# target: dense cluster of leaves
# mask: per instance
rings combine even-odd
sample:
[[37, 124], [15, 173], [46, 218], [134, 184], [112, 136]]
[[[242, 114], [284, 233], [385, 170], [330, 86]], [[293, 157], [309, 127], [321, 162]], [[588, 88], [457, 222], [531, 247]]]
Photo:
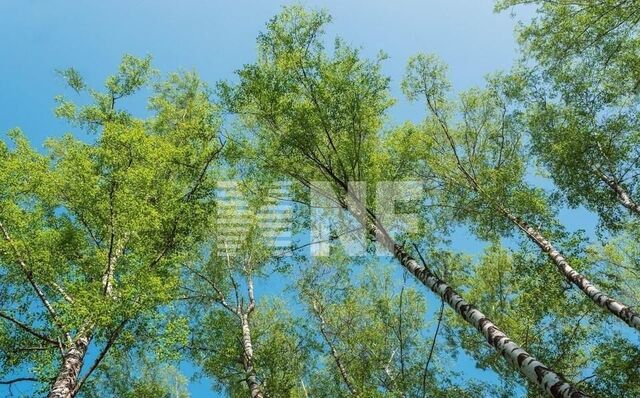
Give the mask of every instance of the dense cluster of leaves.
[[[540, 1], [533, 20], [518, 29], [523, 59], [511, 72], [491, 75], [485, 85], [453, 96], [444, 65], [435, 55], [419, 54], [409, 59], [401, 88], [409, 100], [425, 102], [425, 121], [388, 126], [387, 111], [393, 104], [389, 78], [382, 73], [384, 53], [371, 60], [339, 38], [329, 47], [323, 32], [331, 19], [325, 11], [310, 11], [300, 6], [285, 7], [259, 35], [257, 60], [239, 69], [236, 82], [219, 82], [214, 93], [192, 72], [161, 77], [151, 66], [151, 59], [125, 56], [116, 74], [107, 78], [103, 92], [89, 87], [75, 68], [59, 72], [74, 92], [90, 96], [82, 105], [58, 96], [56, 114], [90, 135], [82, 140], [70, 134], [47, 141], [44, 152], [34, 150], [21, 131], [13, 130], [0, 145], [0, 370], [4, 383], [34, 382], [33, 394], [45, 394], [64, 371], [70, 355], [88, 341], [69, 397], [188, 397], [187, 381], [178, 368], [180, 361], [191, 361], [217, 390], [231, 397], [414, 397], [541, 396], [541, 384], [524, 377], [455, 311], [445, 307], [444, 295], [425, 294], [423, 286], [394, 264], [399, 258], [380, 257], [373, 247], [377, 226], [386, 224], [404, 252], [410, 253], [483, 312], [515, 342], [586, 393], [606, 397], [640, 396], [640, 345], [635, 333], [592, 302], [559, 271], [549, 254], [526, 233], [530, 227], [553, 243], [576, 271], [589, 276], [600, 289], [633, 307], [640, 302], [638, 142], [639, 82], [638, 4], [628, 0], [586, 1]], [[352, 257], [347, 247], [332, 246], [327, 256], [310, 256], [312, 223], [327, 222], [332, 211], [349, 211], [367, 238], [366, 250]], [[599, 234], [592, 236], [560, 221], [566, 205], [586, 207], [600, 222]], [[417, 208], [420, 221], [409, 231], [375, 206], [382, 200], [390, 201], [409, 195], [412, 203], [391, 203], [394, 214]], [[140, 117], [119, 106], [121, 98], [138, 94], [149, 87], [148, 116]], [[449, 244], [462, 229], [484, 247], [478, 257], [454, 251]], [[283, 214], [276, 206], [286, 200], [294, 204], [292, 225], [269, 230], [264, 221]], [[491, 376], [475, 380], [460, 363], [472, 361]], [[275, 196], [271, 187], [282, 179], [291, 184], [285, 198]], [[332, 208], [314, 219], [317, 196], [327, 199]], [[394, 193], [375, 189], [387, 181], [407, 183]], [[290, 248], [274, 245], [274, 236], [293, 235]], [[328, 240], [332, 243], [347, 232], [332, 224]], [[531, 1], [498, 1], [500, 10]], [[238, 181], [236, 192], [225, 191], [225, 179]], [[408, 182], [417, 182], [421, 193], [411, 196]], [[223, 135], [223, 111], [233, 114]], [[366, 189], [357, 190], [355, 182], [366, 182]]]

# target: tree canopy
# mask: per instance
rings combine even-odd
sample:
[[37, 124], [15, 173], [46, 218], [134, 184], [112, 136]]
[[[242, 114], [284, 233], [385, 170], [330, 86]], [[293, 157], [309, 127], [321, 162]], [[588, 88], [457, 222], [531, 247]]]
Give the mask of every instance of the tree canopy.
[[[512, 70], [491, 73], [482, 86], [454, 93], [445, 64], [433, 53], [410, 56], [399, 88], [407, 99], [425, 107], [420, 123], [391, 119], [394, 82], [384, 72], [385, 53], [370, 58], [346, 40], [325, 35], [332, 18], [327, 11], [289, 5], [271, 19], [258, 37], [256, 59], [238, 68], [235, 78], [207, 84], [194, 71], [163, 74], [153, 69], [151, 58], [126, 55], [101, 89], [91, 88], [75, 68], [58, 71], [78, 100], [59, 95], [55, 115], [68, 121], [75, 133], [48, 140], [42, 152], [33, 148], [24, 132], [12, 129], [0, 144], [0, 385], [31, 384], [33, 395], [54, 398], [89, 397], [189, 397], [188, 380], [181, 369], [187, 362], [213, 390], [231, 397], [569, 397], [640, 397], [640, 315], [636, 312], [640, 301], [638, 137], [640, 7], [634, 1], [503, 1], [495, 4], [498, 11], [535, 6], [534, 16], [517, 29], [521, 56]], [[579, 230], [562, 213], [580, 206], [599, 224], [595, 233]], [[148, 110], [141, 115], [126, 107], [125, 97], [145, 98]], [[475, 253], [458, 249], [453, 241], [462, 234], [481, 248]], [[487, 378], [469, 375], [468, 362]]]

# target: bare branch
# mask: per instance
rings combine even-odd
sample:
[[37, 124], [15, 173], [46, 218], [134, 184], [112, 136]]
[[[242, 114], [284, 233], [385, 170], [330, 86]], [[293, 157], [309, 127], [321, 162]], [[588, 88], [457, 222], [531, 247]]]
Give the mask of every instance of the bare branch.
[[206, 282], [210, 286], [214, 289], [218, 297], [217, 300], [222, 306], [234, 314], [239, 315], [236, 309], [233, 308], [226, 300], [224, 295], [215, 282], [203, 274], [192, 268], [188, 266], [185, 266], [188, 270]]
[[41, 380], [35, 378], [29, 377], [19, 377], [21, 378], [17, 378], [9, 380], [0, 380], [0, 385], [9, 385], [20, 382], [40, 382]]
[[58, 346], [58, 342], [55, 340], [47, 336], [42, 333], [35, 330], [29, 326], [22, 322], [14, 318], [3, 312], [0, 312], [0, 317], [9, 321], [13, 323], [21, 329], [30, 334], [48, 343]]
[[428, 372], [428, 368], [431, 361], [435, 346], [435, 345], [440, 328], [443, 317], [444, 309], [444, 302], [442, 299], [439, 312], [438, 321], [434, 334], [428, 357], [424, 368], [422, 382], [422, 397], [424, 398], [426, 395], [426, 379]]

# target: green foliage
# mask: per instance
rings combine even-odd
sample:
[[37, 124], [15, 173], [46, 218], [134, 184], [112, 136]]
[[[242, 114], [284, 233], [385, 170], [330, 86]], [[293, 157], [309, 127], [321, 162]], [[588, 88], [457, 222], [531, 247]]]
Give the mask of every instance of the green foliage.
[[[173, 75], [165, 82], [158, 82], [151, 103], [155, 114], [145, 121], [115, 107], [118, 99], [132, 94], [146, 84], [151, 75], [150, 58], [139, 59], [125, 55], [117, 74], [106, 79], [107, 93], [89, 90], [94, 103], [80, 107], [65, 101], [61, 114], [80, 126], [87, 126], [98, 134], [94, 142], [88, 144], [69, 135], [46, 142], [47, 156], [36, 153], [18, 131], [12, 132], [12, 146], [2, 145], [0, 181], [2, 186], [0, 218], [6, 233], [0, 245], [0, 279], [3, 287], [0, 311], [8, 312], [55, 341], [59, 340], [66, 351], [77, 337], [88, 336], [99, 350], [107, 346], [113, 351], [148, 347], [160, 334], [149, 327], [152, 322], [166, 330], [165, 342], [184, 342], [185, 324], [178, 321], [163, 322], [158, 317], [158, 309], [175, 299], [180, 273], [179, 265], [189, 258], [210, 227], [215, 201], [212, 192], [215, 182], [211, 171], [218, 159], [221, 145], [218, 139], [219, 120], [207, 94], [195, 75]], [[33, 372], [46, 384], [56, 373], [61, 361], [59, 350], [53, 344], [35, 352], [16, 350], [15, 341], [24, 341], [25, 346], [39, 346], [42, 342], [14, 324], [2, 325], [12, 339], [2, 339], [2, 370], [24, 368]], [[62, 72], [73, 89], [79, 91], [85, 86], [75, 70]], [[172, 345], [168, 343], [157, 353], [162, 360], [176, 358], [166, 350]]]
[[407, 71], [404, 79], [401, 85], [403, 92], [409, 100], [413, 101], [421, 99], [424, 97], [427, 98], [437, 106], [446, 101], [446, 97], [451, 88], [451, 84], [447, 79], [447, 67], [439, 58], [432, 54], [421, 54], [410, 57], [407, 63]]
[[[632, 199], [638, 195], [637, 177], [638, 141], [638, 90], [640, 79], [638, 64], [638, 6], [633, 1], [562, 2], [537, 2], [536, 16], [533, 21], [520, 29], [519, 36], [526, 61], [534, 66], [527, 71], [528, 86], [521, 94], [521, 99], [527, 110], [524, 120], [531, 133], [532, 152], [549, 171], [551, 177], [571, 206], [583, 205], [599, 214], [604, 226], [616, 229], [625, 221], [627, 212], [618, 202], [616, 193], [606, 181], [606, 177], [625, 190]], [[504, 1], [499, 3], [500, 9], [523, 2], [519, 1]]]
[[518, 33], [524, 52], [530, 54], [546, 69], [551, 70], [553, 74], [561, 78], [558, 82], [561, 85], [573, 86], [582, 85], [590, 80], [598, 83], [597, 89], [603, 89], [609, 98], [637, 91], [640, 73], [637, 62], [639, 37], [637, 12], [639, 6], [633, 1], [602, 0], [590, 2], [568, 1], [540, 1], [502, 0], [497, 2], [496, 10], [502, 10], [521, 4], [534, 4], [536, 12], [533, 20], [521, 26]]
[[128, 398], [189, 398], [187, 379], [175, 368], [163, 362], [153, 362], [151, 358], [135, 357], [113, 355], [105, 361], [102, 371], [92, 383], [99, 385], [99, 389], [88, 389], [82, 396], [88, 398], [112, 397], [117, 398], [123, 397]]
[[[557, 277], [557, 270], [548, 266], [544, 257], [526, 250], [512, 252], [497, 244], [491, 244], [477, 263], [453, 262], [447, 267], [453, 281], [477, 306], [485, 309], [487, 316], [502, 327], [511, 338], [519, 342], [530, 352], [535, 352], [539, 359], [572, 380], [580, 379], [581, 375], [588, 370], [588, 364], [592, 354], [592, 345], [607, 341], [603, 334], [601, 314], [598, 309], [578, 292], [568, 291], [568, 285]], [[508, 395], [515, 395], [523, 381], [515, 375], [510, 366], [481, 339], [454, 317], [449, 317], [447, 334], [452, 344], [459, 345], [476, 360], [479, 368], [490, 368], [499, 373], [506, 385]], [[530, 386], [529, 395], [536, 397], [539, 393], [534, 386]]]
[[505, 216], [505, 210], [532, 222], [550, 222], [554, 211], [544, 192], [525, 181], [529, 162], [524, 150], [519, 108], [513, 105], [511, 94], [521, 84], [517, 79], [502, 75], [494, 75], [488, 79], [486, 89], [473, 88], [462, 93], [457, 101], [448, 100], [450, 83], [446, 80], [445, 68], [437, 58], [431, 55], [418, 55], [409, 60], [402, 90], [412, 100], [423, 99], [428, 112], [427, 118], [421, 125], [413, 127], [417, 132], [411, 146], [418, 146], [419, 158], [408, 157], [407, 161], [414, 161], [413, 176], [424, 181], [427, 186], [438, 187], [431, 191], [431, 203], [426, 212], [440, 211], [443, 217], [466, 223], [483, 239], [489, 239], [510, 234], [515, 228]]
[[87, 88], [80, 74], [75, 69], [71, 68], [59, 72], [73, 90], [79, 93], [86, 90], [92, 99], [92, 104], [78, 107], [76, 104], [62, 96], [57, 96], [55, 101], [59, 104], [55, 110], [56, 116], [66, 119], [76, 125], [87, 128], [91, 131], [95, 132], [107, 122], [126, 123], [132, 120], [132, 116], [127, 111], [116, 109], [116, 101], [124, 97], [130, 96], [146, 85], [156, 72], [151, 67], [151, 57], [139, 58], [129, 55], [124, 55], [117, 74], [108, 77], [105, 82], [106, 92], [101, 92], [94, 89]]
[[[598, 274], [603, 264], [585, 257], [584, 237], [568, 235], [555, 217], [559, 208], [556, 198], [540, 187], [531, 172], [537, 153], [527, 153], [529, 141], [536, 147], [537, 137], [528, 138], [536, 110], [520, 100], [537, 92], [530, 90], [534, 76], [523, 66], [510, 75], [498, 74], [488, 77], [486, 87], [468, 90], [452, 100], [445, 66], [433, 56], [419, 55], [410, 59], [402, 89], [410, 100], [424, 99], [429, 115], [421, 125], [404, 124], [384, 134], [381, 130], [390, 101], [387, 91], [388, 80], [380, 74], [378, 63], [358, 60], [358, 51], [345, 51], [346, 45], [339, 39], [333, 51], [325, 51], [321, 27], [329, 21], [326, 15], [291, 6], [273, 19], [260, 37], [258, 61], [239, 70], [239, 84], [222, 83], [218, 88], [225, 107], [237, 114], [248, 135], [236, 139], [248, 147], [255, 167], [285, 176], [313, 189], [317, 180], [328, 180], [339, 199], [344, 199], [350, 181], [366, 181], [370, 184], [389, 178], [397, 180], [421, 179], [426, 189], [422, 199], [424, 220], [434, 220], [424, 237], [447, 233], [458, 224], [469, 226], [478, 237], [494, 243], [518, 230], [505, 213], [521, 217], [562, 247], [565, 254], [579, 271]], [[510, 336], [543, 360], [576, 379], [590, 370], [585, 361], [612, 336], [604, 328], [597, 309], [568, 287], [545, 260], [526, 251], [532, 248], [525, 244], [523, 253], [508, 254], [495, 244], [477, 268], [458, 256], [444, 256], [458, 289], [503, 326]], [[381, 324], [382, 309], [359, 311], [374, 304], [340, 297], [341, 290], [326, 286], [305, 291], [308, 302], [310, 292], [332, 291], [339, 297], [315, 299], [338, 304], [326, 315], [334, 322], [331, 339], [344, 351], [353, 373], [351, 381], [367, 395], [379, 394], [383, 388], [370, 380], [380, 380], [380, 362], [367, 362], [361, 348], [370, 338], [382, 350], [379, 357], [391, 356], [376, 339], [389, 333]], [[477, 359], [480, 367], [492, 369], [504, 377], [507, 383], [493, 392], [506, 396], [523, 392], [516, 387], [522, 381], [513, 377], [513, 370], [472, 331], [451, 322], [451, 346], [461, 346]], [[333, 397], [348, 394], [347, 382], [335, 362], [325, 360], [307, 386]], [[439, 239], [426, 241], [433, 260], [440, 261]], [[375, 282], [368, 280], [364, 291], [356, 297], [366, 302], [375, 290]], [[352, 277], [344, 289], [356, 289]], [[532, 396], [540, 393], [531, 385], [527, 392]], [[607, 285], [606, 278], [595, 277], [596, 282]], [[356, 69], [346, 69], [345, 65], [364, 65]], [[302, 189], [298, 199], [309, 200]], [[586, 389], [596, 391], [592, 379]], [[353, 71], [364, 78], [353, 81]], [[575, 98], [580, 97], [576, 83]], [[346, 93], [360, 93], [352, 97]]]
[[637, 364], [640, 359], [640, 351], [637, 345], [631, 343], [624, 337], [617, 335], [611, 339], [610, 344], [603, 344], [598, 346], [594, 355], [596, 359], [594, 374], [589, 377], [596, 377], [592, 383], [595, 393], [601, 396], [622, 397], [630, 397], [637, 396], [640, 392], [639, 388], [640, 384], [640, 374], [638, 371]]
[[[214, 388], [232, 397], [243, 397], [250, 394], [246, 380], [254, 373], [265, 396], [302, 397], [300, 381], [306, 369], [309, 359], [300, 319], [287, 310], [284, 301], [257, 295], [254, 291], [260, 290], [269, 283], [268, 276], [276, 270], [280, 261], [261, 221], [260, 211], [275, 202], [269, 195], [269, 185], [259, 179], [243, 181], [237, 189], [220, 193], [220, 204], [216, 213], [219, 222], [215, 225], [211, 239], [207, 241], [200, 256], [187, 266], [186, 290], [192, 298], [192, 314], [198, 314], [193, 323], [189, 345], [192, 358], [201, 368], [203, 373], [212, 378]], [[245, 350], [243, 329], [246, 318], [252, 350], [251, 355]], [[243, 199], [247, 204], [233, 205], [236, 199]], [[230, 225], [235, 226], [232, 231], [225, 229]]]
[[219, 86], [220, 94], [227, 108], [242, 115], [244, 124], [257, 134], [256, 152], [260, 154], [260, 163], [268, 159], [268, 168], [285, 176], [311, 181], [326, 180], [346, 187], [347, 181], [370, 181], [375, 167], [371, 157], [378, 145], [379, 131], [384, 120], [384, 112], [392, 103], [388, 93], [389, 79], [381, 75], [382, 53], [375, 61], [363, 60], [358, 51], [337, 39], [330, 55], [324, 48], [322, 33], [328, 18], [323, 12], [310, 12], [298, 6], [286, 8], [267, 25], [267, 30], [258, 37], [258, 62], [246, 66], [238, 72], [240, 83], [235, 86], [225, 83]]
[[[257, 376], [263, 386], [263, 392], [269, 396], [282, 396], [301, 397], [300, 381], [309, 359], [301, 342], [304, 338], [298, 325], [299, 321], [284, 309], [283, 303], [278, 301], [270, 302], [261, 300], [253, 316], [252, 337], [255, 358], [254, 363]], [[201, 366], [203, 373], [213, 379], [213, 387], [219, 391], [224, 391], [229, 397], [246, 397], [249, 391], [245, 382], [246, 376], [242, 366], [241, 326], [237, 318], [224, 309], [211, 309], [199, 324], [200, 329], [193, 338], [192, 349], [196, 363]]]
[[[438, 344], [431, 359], [429, 353], [433, 335], [424, 333], [427, 327], [425, 319], [426, 303], [422, 294], [404, 278], [393, 275], [389, 267], [368, 258], [361, 264], [356, 264], [343, 253], [337, 252], [331, 256], [324, 258], [319, 257], [304, 270], [297, 287], [300, 298], [306, 305], [309, 317], [316, 330], [318, 366], [308, 376], [309, 393], [314, 396], [329, 397], [351, 396], [337, 364], [338, 359], [344, 367], [349, 381], [359, 396], [385, 397], [404, 396], [410, 397], [431, 396], [444, 396], [448, 393], [454, 393], [461, 397], [472, 396], [477, 386], [456, 383], [457, 373], [442, 366], [453, 359], [446, 352], [446, 345]], [[429, 366], [425, 372], [425, 364], [429, 361]]]
[[[57, 97], [56, 115], [93, 134], [88, 142], [71, 134], [47, 141], [44, 154], [33, 149], [22, 132], [13, 129], [0, 145], [0, 375], [24, 372], [37, 379], [36, 394], [45, 394], [60, 368], [63, 353], [83, 337], [91, 340], [82, 375], [100, 358], [78, 397], [188, 397], [187, 380], [175, 367], [185, 358], [193, 361], [216, 389], [232, 397], [248, 397], [250, 379], [255, 379], [265, 397], [417, 397], [540, 396], [539, 388], [527, 382], [459, 316], [424, 294], [423, 289], [370, 252], [356, 258], [335, 247], [328, 256], [310, 258], [292, 246], [290, 259], [274, 248], [260, 211], [279, 202], [269, 191], [280, 178], [294, 182], [290, 199], [296, 203], [293, 234], [299, 239], [311, 227], [310, 195], [337, 196], [336, 206], [349, 209], [350, 182], [363, 181], [370, 187], [360, 199], [369, 218], [381, 221], [387, 214], [373, 214], [375, 183], [420, 181], [424, 190], [413, 203], [394, 204], [394, 210], [420, 209], [421, 228], [401, 236], [398, 242], [421, 244], [429, 266], [527, 351], [595, 397], [638, 397], [640, 346], [628, 333], [611, 326], [598, 308], [565, 280], [532, 243], [510, 239], [517, 230], [509, 215], [520, 217], [554, 241], [578, 272], [589, 274], [597, 285], [635, 306], [640, 300], [637, 220], [628, 218], [612, 185], [617, 185], [633, 199], [638, 193], [638, 6], [633, 1], [539, 1], [535, 18], [518, 31], [525, 61], [508, 74], [491, 74], [484, 86], [454, 95], [445, 64], [432, 54], [410, 57], [401, 89], [410, 101], [424, 101], [428, 114], [423, 122], [387, 126], [387, 111], [393, 103], [389, 78], [382, 73], [384, 53], [370, 60], [340, 38], [328, 47], [324, 29], [332, 20], [327, 12], [286, 6], [258, 37], [257, 60], [239, 69], [237, 83], [221, 82], [214, 91], [193, 72], [173, 73], [161, 79], [148, 58], [125, 55], [116, 73], [108, 77], [102, 90], [90, 88], [75, 68], [58, 72], [76, 94], [88, 97], [88, 101]], [[609, 235], [597, 243], [580, 231], [571, 234], [556, 220], [563, 202], [597, 212]], [[478, 258], [449, 250], [451, 232], [461, 225], [467, 227], [487, 246]], [[475, 381], [455, 369], [457, 360], [468, 360], [500, 377], [501, 384]], [[149, 87], [148, 118], [119, 107], [121, 98], [139, 94]], [[542, 165], [555, 184], [551, 195], [541, 176], [534, 176], [534, 165]], [[233, 113], [232, 132], [222, 137], [223, 110]], [[240, 181], [236, 192], [223, 192], [225, 178]], [[496, 7], [502, 9], [529, 1], [503, 0]], [[284, 282], [289, 287], [274, 294], [264, 294]]]
[[75, 68], [69, 68], [64, 70], [59, 70], [58, 73], [66, 82], [70, 88], [71, 88], [79, 94], [83, 90], [87, 87], [81, 75]]

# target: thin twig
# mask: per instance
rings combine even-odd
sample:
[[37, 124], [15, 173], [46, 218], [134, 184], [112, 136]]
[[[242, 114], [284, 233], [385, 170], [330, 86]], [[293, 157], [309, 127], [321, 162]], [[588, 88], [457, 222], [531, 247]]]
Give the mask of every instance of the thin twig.
[[432, 342], [427, 360], [424, 368], [422, 382], [422, 397], [424, 398], [426, 395], [426, 379], [428, 372], [428, 368], [434, 351], [435, 345], [441, 324], [443, 318], [444, 308], [444, 302], [442, 299], [441, 302], [439, 313], [437, 326], [433, 337]]

